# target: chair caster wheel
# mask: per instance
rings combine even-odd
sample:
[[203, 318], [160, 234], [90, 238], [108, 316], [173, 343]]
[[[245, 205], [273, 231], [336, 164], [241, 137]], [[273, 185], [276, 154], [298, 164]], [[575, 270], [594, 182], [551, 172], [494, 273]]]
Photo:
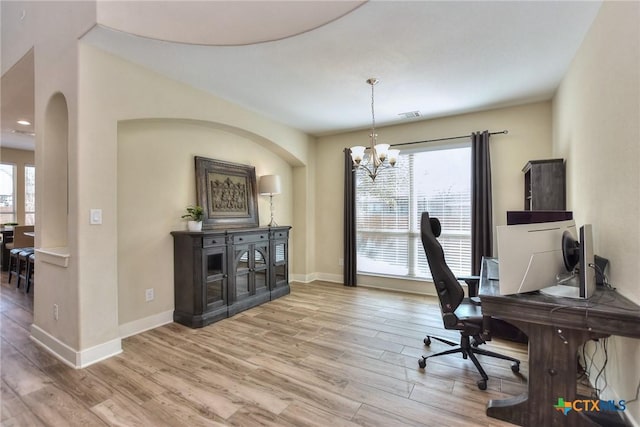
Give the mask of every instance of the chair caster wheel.
[[424, 341], [425, 346], [430, 346], [431, 342], [431, 340], [429, 336], [428, 335], [425, 339], [424, 337], [423, 343]]
[[487, 388], [487, 381], [485, 380], [481, 380], [477, 382], [477, 385], [480, 390], [486, 390]]
[[511, 369], [513, 373], [518, 373], [520, 370], [519, 363], [514, 363], [511, 365]]
[[426, 367], [426, 360], [424, 358], [420, 358], [422, 359], [419, 359], [418, 363], [420, 368], [423, 369]]

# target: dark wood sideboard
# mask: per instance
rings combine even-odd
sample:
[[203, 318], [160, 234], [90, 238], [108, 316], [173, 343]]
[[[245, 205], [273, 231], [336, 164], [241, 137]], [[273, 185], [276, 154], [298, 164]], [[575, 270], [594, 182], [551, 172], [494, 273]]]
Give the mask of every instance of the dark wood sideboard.
[[170, 232], [174, 239], [174, 279], [175, 297], [174, 321], [195, 328], [202, 327], [247, 309], [290, 293], [288, 277], [288, 241], [290, 226], [225, 230], [212, 230], [199, 232], [179, 231]]

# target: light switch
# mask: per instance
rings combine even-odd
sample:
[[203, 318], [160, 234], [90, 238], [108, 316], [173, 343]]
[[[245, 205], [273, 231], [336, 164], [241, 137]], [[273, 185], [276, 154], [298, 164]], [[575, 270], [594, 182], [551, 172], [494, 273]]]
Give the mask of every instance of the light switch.
[[102, 210], [100, 209], [91, 209], [90, 212], [90, 224], [95, 225], [97, 225], [102, 224]]

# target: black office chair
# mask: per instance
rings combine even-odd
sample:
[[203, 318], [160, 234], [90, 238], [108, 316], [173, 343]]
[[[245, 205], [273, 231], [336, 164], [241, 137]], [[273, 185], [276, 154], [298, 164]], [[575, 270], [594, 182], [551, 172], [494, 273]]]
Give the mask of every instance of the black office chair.
[[[491, 319], [483, 316], [479, 302], [464, 297], [464, 289], [446, 264], [443, 250], [437, 239], [441, 232], [441, 226], [438, 218], [429, 218], [428, 212], [423, 212], [421, 220], [421, 238], [438, 296], [445, 329], [451, 329], [460, 331], [461, 339], [459, 347], [427, 356], [423, 356], [419, 361], [420, 368], [426, 367], [426, 359], [447, 354], [461, 353], [464, 359], [470, 358], [483, 378], [477, 384], [479, 389], [483, 390], [487, 388], [488, 377], [477, 358], [477, 354], [493, 357], [513, 362], [511, 369], [514, 373], [519, 372], [520, 360], [483, 349], [477, 348], [489, 338], [489, 327]], [[451, 346], [457, 346], [458, 344], [442, 338], [427, 335], [424, 341], [425, 346], [430, 346], [432, 338]]]

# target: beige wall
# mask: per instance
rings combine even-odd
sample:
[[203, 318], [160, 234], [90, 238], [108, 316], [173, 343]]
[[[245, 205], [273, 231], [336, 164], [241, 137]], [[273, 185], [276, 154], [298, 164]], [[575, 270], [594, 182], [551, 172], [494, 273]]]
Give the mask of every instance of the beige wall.
[[[569, 207], [574, 210], [577, 224], [593, 223], [595, 252], [610, 260], [609, 279], [619, 292], [640, 305], [640, 287], [637, 282], [640, 275], [640, 222], [637, 217], [640, 210], [640, 74], [640, 3], [605, 1], [553, 100], [554, 155], [567, 157], [568, 199]], [[640, 341], [620, 338], [611, 338], [606, 374], [608, 385], [603, 397], [629, 400], [634, 397], [640, 376]], [[635, 425], [640, 425], [640, 402], [634, 402], [625, 413], [635, 419]], [[598, 356], [594, 372], [605, 362]]]
[[16, 218], [15, 222], [25, 225], [25, 176], [24, 167], [28, 165], [35, 166], [35, 153], [32, 151], [11, 149], [7, 148], [0, 148], [0, 161], [4, 163], [11, 163], [16, 165], [17, 169], [16, 196], [14, 201], [16, 204]]
[[[82, 289], [80, 305], [82, 349], [121, 337], [123, 325], [129, 334], [167, 318], [172, 292], [168, 279], [163, 277], [157, 285], [143, 277], [158, 279], [160, 273], [172, 275], [164, 266], [157, 272], [156, 262], [172, 265], [172, 257], [167, 257], [171, 230], [185, 228], [179, 217], [185, 206], [195, 202], [193, 154], [255, 165], [258, 174], [276, 173], [282, 175], [285, 194], [276, 197], [277, 218], [284, 224], [294, 220], [291, 198], [299, 185], [307, 187], [307, 182], [292, 182], [292, 167], [303, 168], [311, 161], [307, 158], [312, 141], [307, 135], [264, 118], [237, 106], [81, 43], [80, 48], [80, 91], [81, 118], [78, 130], [78, 173], [73, 179], [77, 182], [78, 248], [80, 285]], [[148, 187], [150, 194], [143, 199], [155, 206], [154, 218], [146, 221], [128, 215], [142, 201], [131, 193]], [[168, 201], [166, 206], [158, 207], [156, 197], [166, 200], [168, 193], [149, 178], [163, 173], [161, 182], [173, 188], [181, 187], [182, 196]], [[292, 246], [312, 244], [304, 239], [305, 229], [293, 223]], [[157, 287], [158, 299], [151, 304], [137, 305], [147, 287]], [[90, 208], [103, 210], [103, 225], [89, 225]], [[130, 233], [150, 239], [158, 245], [157, 251], [141, 238], [135, 245]], [[262, 215], [267, 214], [266, 201], [261, 200]], [[141, 256], [142, 264], [134, 266], [130, 263]], [[146, 161], [142, 159], [141, 147], [146, 148]], [[140, 162], [131, 162], [129, 151]], [[297, 254], [291, 257], [294, 269]], [[169, 175], [175, 182], [166, 181]], [[180, 171], [168, 172], [172, 167]]]
[[[522, 168], [528, 160], [551, 158], [551, 102], [541, 102], [527, 105], [410, 123], [378, 129], [379, 141], [392, 144], [464, 135], [480, 130], [501, 131], [505, 129], [510, 132], [506, 135], [494, 135], [491, 140], [494, 225], [506, 223], [506, 210], [523, 210], [523, 191], [524, 185]], [[322, 166], [318, 171], [316, 186], [317, 201], [316, 230], [316, 264], [317, 278], [342, 282], [342, 267], [338, 265], [338, 258], [342, 258], [343, 196], [343, 148], [367, 143], [369, 130], [364, 130], [319, 138], [317, 149], [317, 164]], [[368, 285], [422, 293], [433, 293], [433, 288], [421, 282], [361, 276], [358, 283]]]
[[[3, 11], [18, 17], [25, 11], [25, 20], [5, 22], [3, 14], [3, 43], [11, 49], [3, 50], [3, 58], [19, 58], [34, 46], [36, 91], [35, 101], [37, 189], [36, 247], [66, 256], [38, 256], [37, 265], [41, 282], [35, 295], [32, 337], [49, 348], [73, 366], [83, 366], [120, 351], [119, 286], [119, 216], [121, 211], [118, 206], [118, 124], [130, 120], [158, 119], [162, 121], [189, 120], [209, 123], [215, 130], [208, 130], [215, 139], [226, 132], [234, 144], [245, 144], [242, 150], [221, 149], [199, 137], [203, 147], [190, 149], [213, 157], [256, 164], [258, 172], [283, 174], [285, 190], [292, 194], [305, 193], [311, 201], [315, 197], [309, 184], [313, 179], [308, 172], [299, 174], [304, 179], [292, 181], [292, 168], [303, 171], [314, 164], [308, 153], [313, 149], [314, 140], [303, 133], [265, 118], [247, 110], [103, 53], [78, 41], [95, 23], [95, 3], [53, 2], [12, 2], [3, 6]], [[63, 99], [68, 123], [60, 134], [68, 151], [58, 163], [60, 144], [53, 144], [45, 128], [49, 102], [53, 98]], [[123, 307], [122, 314], [130, 329], [161, 320], [166, 308], [167, 291], [160, 289], [158, 307], [145, 306], [137, 311]], [[41, 219], [50, 218], [53, 211], [61, 224], [69, 226], [61, 248], [51, 248], [42, 237], [64, 227], [53, 228]], [[290, 242], [295, 251], [292, 263], [299, 252], [308, 259], [312, 242], [305, 239], [307, 223], [302, 223], [298, 228], [295, 223]], [[277, 216], [281, 223], [294, 220], [290, 196], [276, 197]], [[60, 187], [59, 179], [68, 168], [68, 185], [61, 186], [68, 192], [68, 204], [50, 186]], [[101, 209], [104, 217], [102, 225], [89, 225], [90, 209]], [[184, 208], [186, 200], [179, 200], [161, 219], [174, 221], [177, 206]], [[146, 322], [136, 323], [136, 319], [154, 312]], [[53, 305], [59, 306], [59, 319], [52, 315]], [[126, 275], [122, 280], [128, 284], [136, 281]], [[313, 203], [306, 203], [300, 207], [307, 210]], [[300, 217], [307, 219], [311, 215], [304, 211]], [[165, 239], [170, 229], [161, 231]]]
[[[56, 156], [44, 130], [47, 104], [56, 93], [62, 93], [67, 101], [69, 121], [68, 132], [68, 141], [71, 148], [75, 147], [77, 120], [78, 58], [77, 39], [95, 24], [95, 3], [89, 2], [2, 2], [2, 69], [7, 69], [32, 48], [34, 53], [35, 92], [36, 174], [36, 248], [42, 248], [42, 239], [51, 231], [44, 228], [44, 218], [50, 217], [52, 207], [60, 203], [55, 192], [50, 191], [50, 184], [57, 180], [51, 178], [50, 171], [62, 167], [66, 168], [66, 163], [59, 165], [52, 161]], [[34, 318], [31, 335], [38, 341], [48, 346], [67, 360], [73, 360], [80, 341], [80, 322], [78, 296], [81, 291], [78, 285], [77, 265], [75, 256], [66, 268], [42, 262], [40, 257], [36, 258], [36, 269], [41, 282], [46, 277], [46, 285], [40, 286], [34, 296]], [[65, 239], [69, 245], [67, 252], [75, 252], [77, 232], [70, 228]], [[74, 200], [70, 200], [68, 217], [62, 219], [74, 224], [77, 220], [72, 213]], [[53, 304], [59, 305], [59, 319], [55, 320], [52, 315]], [[75, 162], [69, 161], [70, 173], [74, 173]], [[69, 191], [74, 192], [73, 181], [69, 186]]]
[[[281, 176], [283, 193], [274, 197], [275, 219], [280, 224], [292, 224], [292, 169], [289, 164], [269, 150], [244, 137], [216, 128], [209, 123], [178, 120], [138, 120], [119, 123], [118, 132], [118, 209], [118, 319], [122, 330], [136, 330], [125, 325], [168, 311], [170, 320], [174, 308], [173, 261], [173, 240], [169, 231], [186, 229], [186, 222], [181, 219], [185, 206], [196, 203], [194, 155], [255, 166], [257, 176], [275, 173]], [[258, 195], [258, 209], [261, 226], [270, 221], [269, 197]], [[145, 291], [148, 287], [154, 289], [155, 299], [151, 302], [145, 302]], [[290, 253], [293, 264], [296, 253]]]

